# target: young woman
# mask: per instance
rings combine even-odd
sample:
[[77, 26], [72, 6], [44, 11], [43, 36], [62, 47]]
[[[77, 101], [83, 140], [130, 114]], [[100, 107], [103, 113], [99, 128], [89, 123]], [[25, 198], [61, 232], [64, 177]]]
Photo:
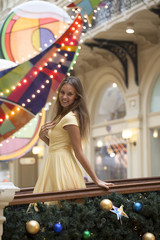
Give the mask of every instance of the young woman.
[[42, 171], [34, 189], [34, 193], [41, 192], [47, 192], [63, 190], [78, 189], [86, 187], [85, 182], [79, 163], [80, 163], [91, 178], [97, 185], [108, 190], [111, 185], [113, 184], [102, 181], [97, 177], [91, 166], [89, 162], [86, 158], [82, 150], [81, 141], [86, 139], [88, 133], [89, 127], [89, 117], [86, 105], [83, 87], [80, 81], [77, 77], [72, 76], [64, 79], [60, 85], [57, 98], [56, 105], [56, 115], [53, 121], [47, 123], [43, 125], [40, 131], [39, 136], [49, 147], [48, 152], [48, 156], [46, 160]]

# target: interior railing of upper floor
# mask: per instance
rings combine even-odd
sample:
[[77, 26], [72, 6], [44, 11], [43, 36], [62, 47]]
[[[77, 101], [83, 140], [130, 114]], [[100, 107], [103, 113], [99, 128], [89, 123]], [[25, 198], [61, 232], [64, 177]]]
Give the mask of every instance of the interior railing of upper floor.
[[160, 2], [159, 0], [153, 1], [155, 0], [103, 0], [99, 7], [95, 8], [93, 12], [93, 15], [92, 24], [90, 24], [86, 21], [84, 22], [84, 26], [83, 33], [85, 33], [95, 29], [103, 24], [104, 24], [111, 21], [117, 17], [120, 16], [127, 16], [127, 12], [131, 10], [136, 11], [143, 9], [148, 9], [159, 4]]
[[126, 11], [136, 6], [137, 4], [147, 2], [143, 0], [110, 0], [106, 0], [102, 3], [104, 3], [104, 7], [98, 8], [98, 11], [95, 11], [96, 18], [95, 23], [93, 20], [93, 27], [97, 27], [95, 26], [99, 25], [105, 21], [108, 21], [114, 18], [114, 17], [124, 13]]

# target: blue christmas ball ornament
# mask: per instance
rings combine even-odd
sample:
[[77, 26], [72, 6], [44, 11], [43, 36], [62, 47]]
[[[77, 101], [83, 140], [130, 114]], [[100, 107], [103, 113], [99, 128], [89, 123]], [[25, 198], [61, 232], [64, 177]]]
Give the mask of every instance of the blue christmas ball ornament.
[[138, 202], [135, 202], [133, 205], [133, 210], [136, 212], [140, 212], [142, 209], [142, 204]]
[[56, 225], [55, 223], [53, 228], [56, 233], [57, 233], [61, 232], [63, 228], [61, 224], [60, 223], [56, 223]]

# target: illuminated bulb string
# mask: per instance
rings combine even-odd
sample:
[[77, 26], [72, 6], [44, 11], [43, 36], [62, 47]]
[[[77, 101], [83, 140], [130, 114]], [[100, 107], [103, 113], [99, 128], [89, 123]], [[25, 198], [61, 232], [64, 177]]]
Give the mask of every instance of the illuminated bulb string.
[[[5, 117], [6, 120], [10, 119], [12, 117], [18, 112], [20, 111], [20, 107], [17, 107], [16, 109], [16, 113], [15, 111], [11, 111], [10, 114], [6, 114]], [[33, 100], [36, 96], [36, 94], [32, 93], [31, 97]], [[4, 120], [1, 116], [0, 121], [0, 123], [3, 123]], [[31, 102], [31, 99], [27, 98], [29, 99], [25, 100], [29, 103]], [[45, 84], [49, 84], [50, 81], [48, 80], [44, 81], [47, 83]], [[45, 87], [45, 85], [41, 85], [41, 88], [44, 89]], [[22, 107], [25, 107], [26, 104], [24, 103], [22, 103]], [[40, 93], [40, 91], [38, 88], [37, 93]]]
[[[25, 78], [22, 82], [17, 83], [17, 86], [11, 86], [11, 88], [10, 89], [6, 89], [2, 92], [0, 92], [0, 96], [5, 96], [5, 93], [7, 93], [7, 94], [13, 91], [12, 90], [14, 91], [17, 87], [23, 87], [23, 82], [24, 84], [28, 82], [27, 81]], [[35, 71], [34, 74], [35, 76], [38, 75], [38, 71]], [[40, 66], [39, 69], [41, 71], [44, 69], [42, 68], [44, 67]], [[45, 61], [44, 66], [48, 66], [48, 63], [46, 62]], [[50, 56], [49, 61], [50, 62], [53, 60]], [[57, 55], [55, 52], [53, 56], [56, 57]], [[62, 50], [58, 49], [58, 53], [59, 52]], [[55, 73], [57, 72], [56, 70]]]
[[[35, 99], [37, 94], [38, 94], [42, 91], [39, 89], [38, 90], [37, 88], [36, 93], [32, 93], [31, 97], [26, 100], [26, 102], [30, 103], [32, 100], [30, 99]], [[45, 88], [45, 84], [42, 84], [41, 87], [41, 89], [44, 89]], [[46, 85], [50, 83], [49, 82], [51, 81], [47, 80], [45, 81]], [[27, 105], [24, 103], [22, 103], [22, 106], [24, 107]]]

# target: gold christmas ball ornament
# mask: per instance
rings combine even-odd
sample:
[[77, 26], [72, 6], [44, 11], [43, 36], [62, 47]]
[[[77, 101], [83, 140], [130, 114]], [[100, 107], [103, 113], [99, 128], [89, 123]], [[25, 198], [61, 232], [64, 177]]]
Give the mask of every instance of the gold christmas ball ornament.
[[30, 220], [30, 221], [26, 223], [26, 228], [27, 232], [31, 234], [35, 234], [38, 233], [39, 229], [40, 231], [40, 226], [38, 222], [34, 220]]
[[113, 204], [111, 200], [107, 199], [105, 199], [101, 201], [100, 204], [101, 209], [103, 209], [109, 211], [113, 208]]
[[155, 236], [153, 236], [155, 235], [149, 232], [148, 232], [144, 234], [142, 238], [142, 240], [156, 240]]

